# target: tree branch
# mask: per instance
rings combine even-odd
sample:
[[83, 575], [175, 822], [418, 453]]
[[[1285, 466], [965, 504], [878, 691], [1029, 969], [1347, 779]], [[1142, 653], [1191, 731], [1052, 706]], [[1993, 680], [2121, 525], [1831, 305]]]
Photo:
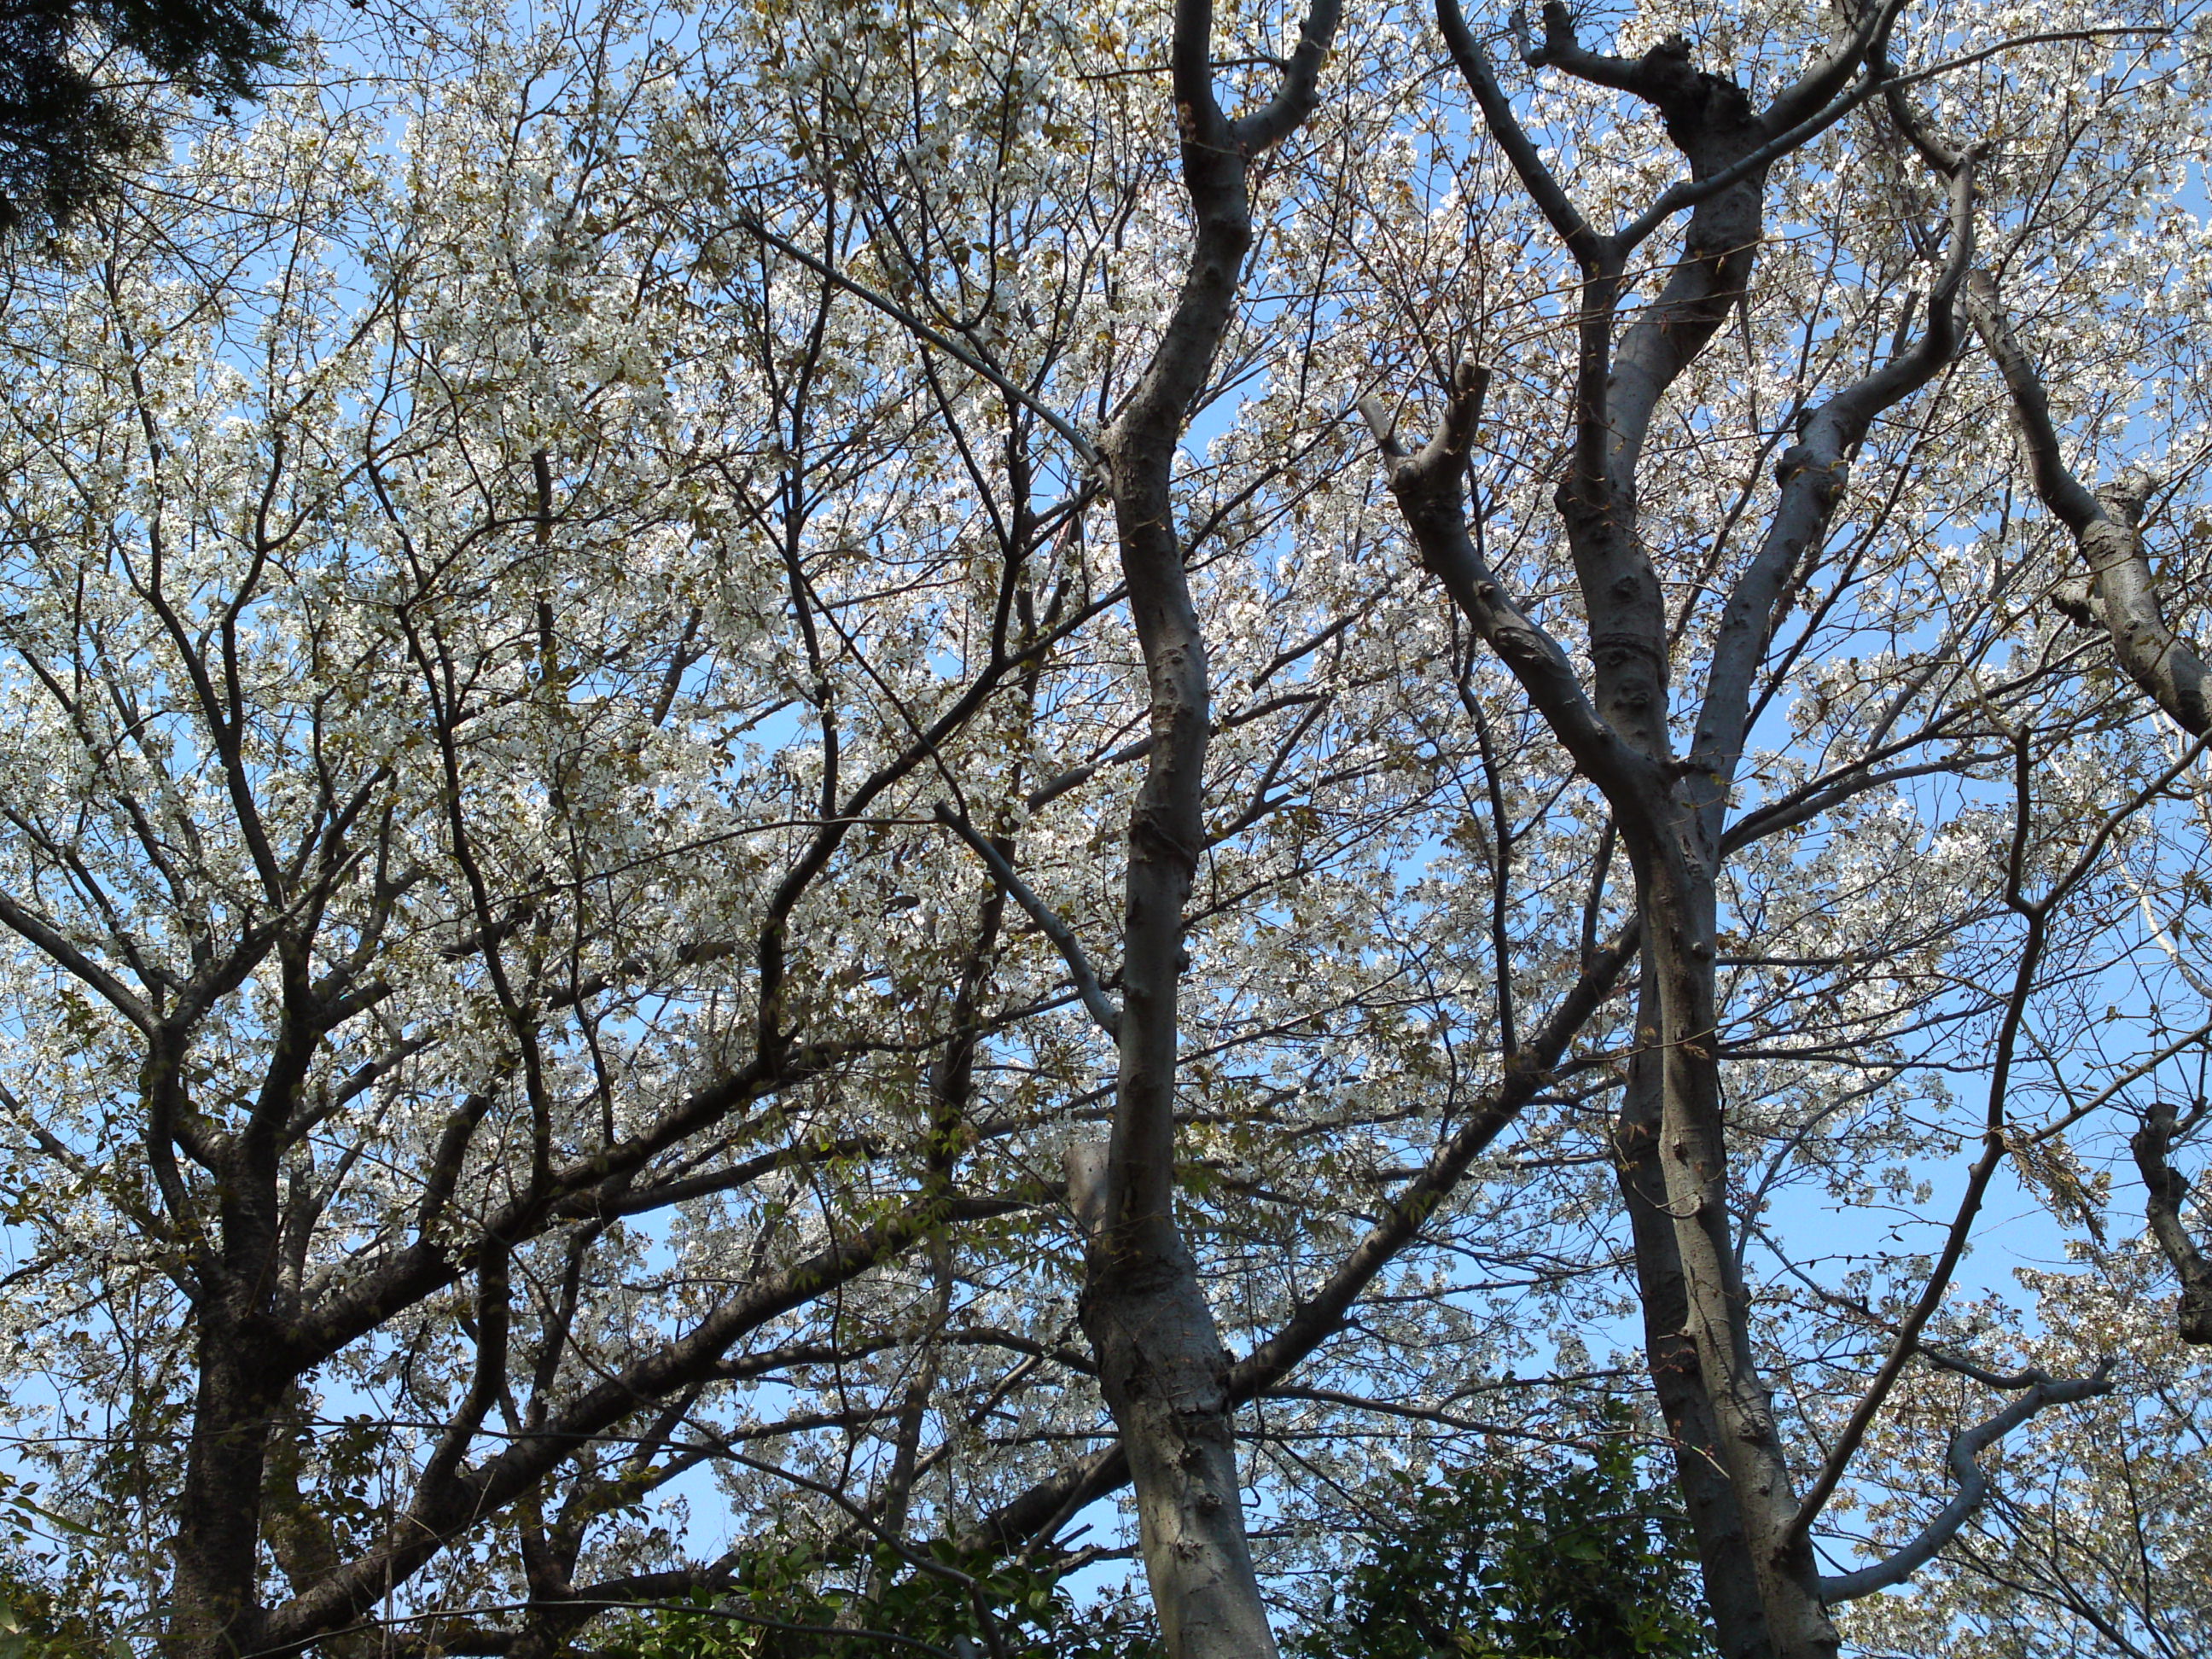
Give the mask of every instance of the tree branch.
[[1001, 854], [949, 804], [939, 802], [934, 809], [935, 817], [951, 830], [984, 861], [994, 879], [1032, 919], [1061, 955], [1085, 1006], [1109, 1038], [1118, 1038], [1121, 1012], [1104, 991], [1073, 929], [1023, 881]]
[[2138, 525], [2151, 482], [2139, 474], [2126, 474], [2094, 493], [2065, 466], [2041, 377], [2008, 325], [1993, 279], [1978, 270], [1966, 278], [1965, 296], [1969, 313], [2003, 377], [2040, 497], [2071, 532], [2090, 571], [2100, 619], [2125, 673], [2191, 737], [2212, 734], [2212, 673], [2193, 647], [2173, 632], [2164, 617], [2150, 564], [2142, 550]]
[[2162, 1100], [2150, 1107], [2142, 1127], [2130, 1140], [2132, 1154], [2146, 1188], [2148, 1218], [2154, 1240], [2180, 1278], [2182, 1285], [2178, 1319], [2179, 1334], [2184, 1341], [2193, 1345], [2212, 1344], [2212, 1267], [2184, 1223], [2180, 1209], [2189, 1200], [2193, 1182], [2170, 1165], [2169, 1155], [2177, 1121], [2176, 1107]]
[[2055, 1381], [2039, 1370], [2027, 1372], [2028, 1385], [2021, 1398], [1984, 1422], [1954, 1435], [1946, 1461], [1959, 1491], [1914, 1539], [1890, 1556], [1869, 1566], [1818, 1580], [1820, 1596], [1830, 1604], [1861, 1598], [1904, 1582], [1945, 1547], [1985, 1498], [1990, 1480], [1977, 1460], [1979, 1453], [2045, 1408], [2111, 1393], [2112, 1361], [2107, 1358], [2089, 1378]]

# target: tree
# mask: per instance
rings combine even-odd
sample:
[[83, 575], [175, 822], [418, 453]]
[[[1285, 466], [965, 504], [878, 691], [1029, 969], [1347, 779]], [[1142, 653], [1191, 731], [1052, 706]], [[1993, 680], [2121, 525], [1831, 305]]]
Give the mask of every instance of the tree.
[[262, 73], [282, 59], [288, 47], [285, 19], [264, 0], [19, 0], [0, 15], [0, 233], [27, 225], [59, 228], [111, 187], [118, 162], [145, 148], [156, 129], [106, 59], [117, 53], [143, 65], [155, 79], [226, 108], [254, 94]]
[[[1823, 1604], [1864, 1592], [1858, 1577], [1822, 1577], [1810, 1530], [1937, 1306], [2004, 1149], [2012, 1054], [2043, 959], [2052, 910], [2087, 871], [2079, 860], [2039, 892], [2028, 886], [2031, 738], [2017, 732], [2016, 830], [2003, 900], [2025, 924], [2018, 969], [2000, 1025], [1984, 1139], [1946, 1248], [1843, 1430], [1802, 1495], [1754, 1352], [1734, 1218], [1718, 1048], [1719, 889], [1729, 800], [1783, 603], [1827, 537], [1851, 464], [1881, 417], [1924, 388], [1957, 353], [1957, 295], [1974, 256], [1977, 151], [1925, 152], [1948, 201], [1948, 228], [1921, 246], [1929, 261], [1923, 322], [1901, 317], [1894, 348], [1864, 371], [1799, 403], [1762, 536], [1749, 556], [1705, 577], [1720, 598], [1688, 752], [1678, 755], [1668, 696], [1680, 639], [1639, 518], [1645, 441], [1660, 405], [1748, 293], [1771, 158], [1888, 82], [1895, 8], [1862, 9], [1840, 41], [1760, 107], [1735, 82], [1695, 69], [1688, 41], [1673, 35], [1633, 58], [1592, 52], [1565, 5], [1547, 6], [1542, 38], [1523, 45], [1526, 63], [1643, 100], [1662, 116], [1692, 180], [1616, 231], [1597, 229], [1534, 143], [1452, 0], [1443, 0], [1439, 24], [1489, 131], [1576, 266], [1571, 447], [1556, 495], [1591, 648], [1589, 680], [1502, 586], [1469, 526], [1465, 480], [1488, 373], [1463, 358], [1436, 438], [1409, 455], [1379, 398], [1365, 405], [1419, 553], [1605, 799], [1634, 874], [1640, 932], [1639, 1031], [1650, 1039], [1632, 1064], [1617, 1133], [1655, 1384], [1669, 1425], [1726, 1651], [1833, 1652], [1838, 1639]], [[1625, 328], [1618, 317], [1631, 258], [1670, 213], [1691, 213], [1666, 285]], [[2087, 1381], [2038, 1383], [2021, 1397], [2028, 1409], [2103, 1389], [2103, 1372]]]
[[1298, 1644], [1311, 1659], [1583, 1659], [1583, 1656], [1702, 1656], [1713, 1650], [1692, 1581], [1696, 1570], [1682, 1513], [1640, 1479], [1637, 1453], [1617, 1415], [1586, 1464], [1546, 1460], [1453, 1471], [1435, 1485], [1400, 1481], [1370, 1547], [1352, 1571], [1332, 1620]]
[[637, 1616], [615, 1650], [635, 1659], [826, 1659], [858, 1651], [988, 1652], [1014, 1659], [1158, 1659], [1158, 1640], [1137, 1621], [1080, 1613], [1053, 1571], [1014, 1560], [969, 1558], [941, 1547], [910, 1563], [884, 1550], [870, 1565], [871, 1593], [855, 1598], [822, 1592], [819, 1561], [763, 1553], [748, 1562], [729, 1595]]
[[768, 1540], [859, 1619], [946, 1558], [1074, 1565], [1079, 1512], [1127, 1486], [1164, 1647], [1178, 1659], [1272, 1653], [1267, 1599], [1390, 1478], [1479, 1459], [1485, 1436], [1648, 1394], [1663, 1425], [1723, 1653], [1834, 1653], [1833, 1608], [1935, 1572], [2009, 1498], [1984, 1468], [2136, 1373], [2038, 1344], [1954, 1286], [1990, 1195], [2016, 1178], [2085, 1237], [2108, 1224], [2096, 1138], [2204, 1053], [2205, 1030], [2162, 1012], [2194, 966], [2137, 914], [2202, 902], [2201, 760], [2064, 611], [2070, 550], [2021, 516], [2009, 395], [1961, 319], [1979, 265], [2020, 313], [2092, 319], [2042, 373], [2107, 442], [2148, 383], [2181, 451], [2202, 427], [2186, 331], [2106, 325], [2173, 255], [2174, 219], [2135, 187], [2201, 137], [2191, 19], [2152, 7], [2025, 31], [2003, 10], [1629, 18], [1608, 52], [1567, 11], [1490, 38], [1448, 3], [1437, 15], [775, 2], [672, 19], [582, 4], [545, 29], [475, 9], [432, 19], [409, 67], [282, 89], [252, 127], [207, 135], [142, 217], [79, 233], [82, 276], [10, 319], [6, 415], [5, 1110], [21, 1268], [7, 1308], [27, 1449], [172, 1654], [561, 1651], [640, 1607], [739, 1595]]

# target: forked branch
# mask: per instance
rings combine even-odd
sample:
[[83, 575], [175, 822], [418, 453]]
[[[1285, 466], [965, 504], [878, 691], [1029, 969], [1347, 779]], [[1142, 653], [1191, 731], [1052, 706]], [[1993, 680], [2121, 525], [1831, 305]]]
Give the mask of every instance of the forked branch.
[[2112, 1361], [2108, 1358], [2087, 1378], [2055, 1379], [2035, 1369], [2023, 1374], [2027, 1385], [2020, 1398], [1986, 1421], [1954, 1434], [1946, 1462], [1958, 1488], [1949, 1501], [1911, 1541], [1882, 1560], [1852, 1571], [1819, 1579], [1820, 1595], [1829, 1604], [1857, 1599], [1903, 1583], [1944, 1547], [1986, 1498], [1990, 1479], [1978, 1462], [1980, 1453], [2044, 1409], [2111, 1393]]

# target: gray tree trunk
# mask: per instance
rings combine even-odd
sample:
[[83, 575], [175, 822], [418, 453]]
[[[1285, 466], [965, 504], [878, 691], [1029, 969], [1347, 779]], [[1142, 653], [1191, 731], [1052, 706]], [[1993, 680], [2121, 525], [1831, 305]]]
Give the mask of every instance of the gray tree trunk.
[[1472, 364], [1458, 371], [1443, 428], [1418, 456], [1405, 454], [1378, 403], [1369, 412], [1391, 468], [1391, 484], [1419, 551], [1607, 801], [1635, 875], [1644, 951], [1637, 1054], [1616, 1135], [1644, 1307], [1648, 1364], [1670, 1431], [1723, 1650], [1736, 1659], [1831, 1659], [1838, 1650], [1769, 1395], [1752, 1353], [1749, 1296], [1734, 1251], [1717, 1045], [1716, 881], [1724, 852], [1724, 809], [1778, 594], [1820, 540], [1842, 490], [1845, 463], [1874, 415], [1924, 384], [1951, 351], [1950, 297], [1964, 271], [1962, 245], [1947, 271], [1921, 342], [1816, 411], [1784, 463], [1768, 537], [1727, 597], [1692, 754], [1678, 759], [1669, 733], [1672, 617], [1638, 528], [1638, 472], [1645, 434], [1659, 402], [1746, 295], [1759, 238], [1765, 166], [1881, 47], [1880, 25], [1869, 22], [1759, 111], [1736, 85], [1697, 70], [1679, 37], [1627, 60], [1583, 48], [1567, 7], [1547, 5], [1542, 38], [1524, 48], [1530, 63], [1644, 100], [1658, 112], [1698, 187], [1679, 257], [1658, 295], [1624, 328], [1619, 313], [1629, 256], [1668, 216], [1657, 210], [1613, 235], [1592, 228], [1525, 132], [1454, 0], [1438, 0], [1439, 26], [1492, 135], [1581, 268], [1572, 458], [1557, 491], [1590, 642], [1588, 685], [1551, 636], [1519, 610], [1487, 567], [1468, 528], [1464, 479], [1486, 376]]
[[1211, 0], [1180, 0], [1175, 9], [1170, 71], [1194, 241], [1175, 308], [1128, 403], [1098, 443], [1151, 704], [1151, 746], [1129, 828], [1116, 1095], [1110, 1140], [1102, 1158], [1082, 1148], [1071, 1161], [1071, 1188], [1089, 1238], [1082, 1315], [1133, 1479], [1148, 1578], [1170, 1659], [1273, 1659], [1276, 1652], [1249, 1553], [1235, 1459], [1227, 1358], [1174, 1216], [1175, 1103], [1185, 908], [1205, 840], [1203, 769], [1210, 728], [1206, 650], [1186, 575], [1170, 489], [1175, 455], [1234, 313], [1252, 231], [1248, 186], [1251, 161], [1294, 131], [1313, 108], [1316, 73], [1339, 17], [1339, 0], [1316, 0], [1272, 103], [1232, 120], [1214, 94]]

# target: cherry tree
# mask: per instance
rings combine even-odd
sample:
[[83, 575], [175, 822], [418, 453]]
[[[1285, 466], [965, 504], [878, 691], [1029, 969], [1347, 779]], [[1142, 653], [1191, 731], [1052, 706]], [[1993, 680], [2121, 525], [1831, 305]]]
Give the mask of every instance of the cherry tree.
[[[2185, 316], [2116, 337], [2117, 297], [2193, 258], [2194, 220], [2154, 192], [2197, 86], [2194, 19], [2154, 8], [2027, 21], [1999, 6], [1711, 17], [1651, 5], [1620, 22], [1274, 7], [817, 6], [780, 0], [671, 18], [640, 6], [438, 15], [405, 73], [308, 61], [252, 127], [211, 136], [11, 314], [6, 411], [8, 1113], [22, 1442], [137, 1633], [175, 1653], [559, 1652], [635, 1607], [726, 1591], [769, 1557], [817, 1562], [864, 1641], [884, 1574], [1087, 1559], [1079, 1516], [1122, 1488], [1170, 1653], [1257, 1656], [1388, 1465], [1498, 1455], [1498, 1433], [1573, 1437], [1626, 1399], [1673, 1458], [1725, 1652], [1832, 1654], [1846, 1604], [1879, 1640], [1917, 1577], [1963, 1618], [2011, 1460], [2148, 1374], [2114, 1342], [2039, 1344], [2022, 1310], [1956, 1285], [1990, 1196], [2014, 1182], [2089, 1244], [2122, 1222], [2097, 1169], [2130, 1104], [2203, 1054], [2203, 1030], [2097, 1012], [2110, 987], [2195, 971], [2171, 934], [2203, 843], [2180, 614], [2148, 599], [2135, 493], [2063, 487], [2058, 433], [2122, 448], [2147, 386], [2171, 457], [2199, 431]], [[2155, 1110], [2136, 1138], [2161, 1243], [2190, 1221]], [[2008, 315], [2100, 319], [2037, 360]], [[2090, 596], [2033, 499], [2095, 546]]]

